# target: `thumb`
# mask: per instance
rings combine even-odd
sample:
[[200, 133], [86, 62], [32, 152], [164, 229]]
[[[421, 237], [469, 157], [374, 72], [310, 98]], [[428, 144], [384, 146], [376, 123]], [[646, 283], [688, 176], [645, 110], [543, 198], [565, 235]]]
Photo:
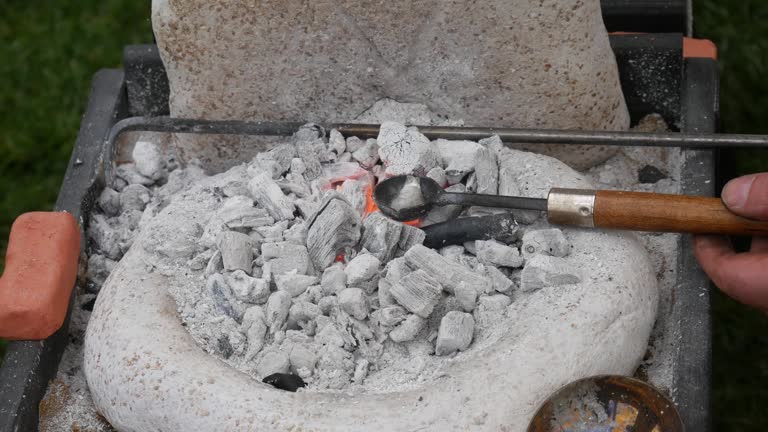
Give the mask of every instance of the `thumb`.
[[726, 206], [733, 212], [746, 217], [761, 220], [768, 220], [768, 173], [760, 173], [736, 178], [728, 182], [723, 189], [722, 194], [722, 199]]

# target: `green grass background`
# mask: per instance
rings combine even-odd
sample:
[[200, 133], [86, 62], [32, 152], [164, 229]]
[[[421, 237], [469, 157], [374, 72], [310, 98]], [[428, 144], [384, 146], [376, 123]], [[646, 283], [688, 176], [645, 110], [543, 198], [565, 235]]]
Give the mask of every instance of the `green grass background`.
[[[120, 66], [122, 47], [127, 44], [152, 42], [148, 1], [112, 0], [1, 0], [0, 5], [0, 250], [4, 251], [9, 228], [15, 216], [26, 211], [50, 209], [58, 192], [88, 94], [91, 76], [100, 68]], [[695, 22], [698, 36], [714, 40], [719, 45], [722, 74], [722, 124], [725, 132], [768, 133], [768, 0], [694, 0]], [[714, 298], [714, 340], [713, 415], [716, 431], [755, 431], [768, 429], [768, 319], [762, 314], [742, 306], [717, 293]], [[725, 173], [732, 176], [741, 173], [768, 171], [768, 158], [764, 152], [725, 152], [722, 159]]]

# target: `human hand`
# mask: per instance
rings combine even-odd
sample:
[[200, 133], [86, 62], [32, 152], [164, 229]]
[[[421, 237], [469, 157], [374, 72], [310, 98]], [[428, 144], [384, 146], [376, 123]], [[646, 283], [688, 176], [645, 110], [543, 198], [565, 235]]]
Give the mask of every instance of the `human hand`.
[[[768, 312], [768, 237], [754, 237], [749, 252], [739, 253], [735, 252], [728, 238], [719, 236], [695, 236], [694, 241], [694, 249], [695, 255], [704, 270], [718, 287], [728, 295], [739, 301]], [[722, 200], [731, 211], [742, 216], [759, 220], [768, 220], [768, 173], [761, 173], [737, 178], [727, 183], [722, 192]]]

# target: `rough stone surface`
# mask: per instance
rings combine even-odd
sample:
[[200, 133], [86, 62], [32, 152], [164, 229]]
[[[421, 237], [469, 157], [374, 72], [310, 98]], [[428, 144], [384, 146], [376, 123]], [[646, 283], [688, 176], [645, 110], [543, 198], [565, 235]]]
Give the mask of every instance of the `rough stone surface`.
[[535, 230], [529, 231], [524, 234], [522, 241], [521, 251], [523, 256], [526, 260], [531, 258], [536, 254], [540, 254], [558, 257], [566, 257], [570, 252], [571, 246], [567, 239], [561, 230], [556, 228], [548, 228], [550, 229]]
[[401, 343], [409, 341], [414, 339], [418, 333], [424, 329], [426, 325], [426, 320], [418, 315], [411, 314], [389, 333], [389, 337], [395, 342]]
[[576, 284], [582, 281], [583, 277], [581, 276], [582, 270], [571, 265], [568, 261], [561, 258], [542, 255], [535, 255], [526, 265], [521, 274], [521, 290], [524, 292], [531, 292], [546, 287], [555, 287], [566, 285]]
[[520, 254], [519, 249], [505, 245], [497, 241], [493, 240], [481, 241], [479, 240], [475, 242], [475, 254], [481, 263], [505, 267], [512, 267], [514, 268], [523, 266], [524, 260]]
[[368, 301], [364, 291], [359, 288], [347, 288], [338, 293], [338, 303], [342, 310], [343, 310], [350, 315], [359, 320], [365, 319], [368, 315], [369, 306], [368, 305]]

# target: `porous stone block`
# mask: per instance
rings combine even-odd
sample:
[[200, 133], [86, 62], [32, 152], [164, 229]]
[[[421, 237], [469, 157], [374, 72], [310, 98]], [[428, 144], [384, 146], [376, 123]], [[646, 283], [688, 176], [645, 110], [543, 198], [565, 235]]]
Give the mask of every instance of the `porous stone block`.
[[536, 254], [540, 254], [558, 257], [565, 257], [570, 253], [571, 247], [563, 232], [559, 229], [555, 228], [536, 230], [526, 232], [523, 237], [521, 250], [522, 254], [525, 259], [530, 259]]

